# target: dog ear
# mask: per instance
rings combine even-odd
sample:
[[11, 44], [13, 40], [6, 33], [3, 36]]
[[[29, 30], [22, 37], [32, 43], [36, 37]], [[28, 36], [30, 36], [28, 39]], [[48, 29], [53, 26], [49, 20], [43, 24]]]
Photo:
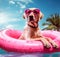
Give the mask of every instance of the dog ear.
[[26, 18], [26, 14], [24, 12], [23, 17], [25, 20]]
[[40, 19], [42, 19], [44, 16], [42, 12], [41, 11], [39, 17], [40, 15]]

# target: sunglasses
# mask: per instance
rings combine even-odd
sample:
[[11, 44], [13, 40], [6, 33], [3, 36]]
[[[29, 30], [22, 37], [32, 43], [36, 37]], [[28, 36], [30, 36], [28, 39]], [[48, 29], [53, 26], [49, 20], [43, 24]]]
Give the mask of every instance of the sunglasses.
[[32, 10], [29, 9], [25, 10], [25, 12], [26, 14], [30, 14], [32, 11], [35, 15], [36, 14], [40, 13], [40, 11], [41, 10], [37, 9]]

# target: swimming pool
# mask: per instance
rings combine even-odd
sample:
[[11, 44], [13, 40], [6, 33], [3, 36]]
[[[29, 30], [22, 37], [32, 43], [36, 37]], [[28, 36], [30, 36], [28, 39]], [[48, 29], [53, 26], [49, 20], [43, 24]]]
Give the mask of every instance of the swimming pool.
[[1, 49], [0, 50], [0, 57], [60, 57], [60, 52], [53, 53], [49, 54], [37, 53], [17, 53], [11, 52], [7, 52]]

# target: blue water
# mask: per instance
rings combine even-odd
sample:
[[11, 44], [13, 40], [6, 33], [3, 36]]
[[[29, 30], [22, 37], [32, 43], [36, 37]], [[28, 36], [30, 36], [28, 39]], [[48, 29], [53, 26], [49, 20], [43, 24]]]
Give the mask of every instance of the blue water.
[[0, 50], [0, 57], [60, 57], [60, 52], [59, 52], [48, 54], [36, 53], [17, 53], [11, 52], [7, 52], [1, 49]]

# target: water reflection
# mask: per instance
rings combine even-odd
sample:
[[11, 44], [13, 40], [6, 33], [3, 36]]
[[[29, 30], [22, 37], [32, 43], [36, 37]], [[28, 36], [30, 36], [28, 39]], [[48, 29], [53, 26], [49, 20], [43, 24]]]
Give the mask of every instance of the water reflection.
[[9, 53], [11, 52], [4, 54], [0, 54], [0, 57], [60, 57], [60, 53], [55, 53], [47, 54], [35, 53], [26, 53], [28, 54], [24, 53]]
[[0, 50], [0, 57], [60, 57], [60, 52], [52, 53], [48, 54], [36, 53], [17, 53], [11, 52], [7, 52], [1, 49]]
[[6, 54], [0, 54], [0, 57], [43, 57], [43, 54], [37, 53], [26, 53], [28, 54], [24, 53], [8, 53]]

